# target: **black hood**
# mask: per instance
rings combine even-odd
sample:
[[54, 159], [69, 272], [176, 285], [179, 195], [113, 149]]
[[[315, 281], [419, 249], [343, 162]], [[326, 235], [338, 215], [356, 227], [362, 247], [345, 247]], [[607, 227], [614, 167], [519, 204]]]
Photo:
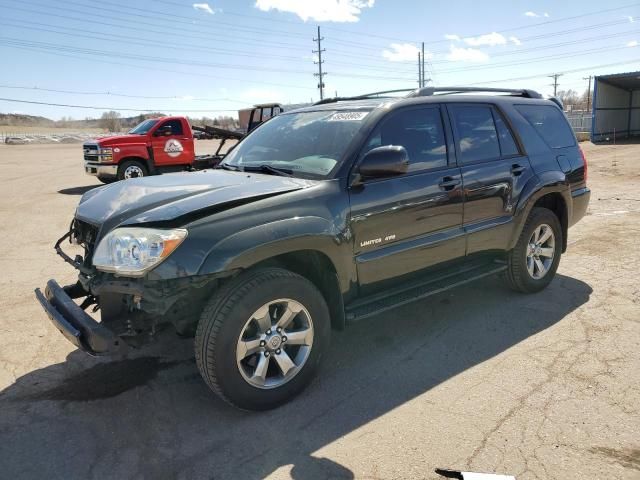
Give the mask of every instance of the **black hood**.
[[315, 185], [316, 181], [306, 180], [280, 176], [218, 170], [209, 170], [200, 172], [180, 173], [125, 180], [91, 190], [83, 195], [76, 211], [77, 218], [103, 228], [103, 232], [120, 225], [132, 225], [175, 221], [182, 217], [210, 211], [219, 211], [239, 205]]

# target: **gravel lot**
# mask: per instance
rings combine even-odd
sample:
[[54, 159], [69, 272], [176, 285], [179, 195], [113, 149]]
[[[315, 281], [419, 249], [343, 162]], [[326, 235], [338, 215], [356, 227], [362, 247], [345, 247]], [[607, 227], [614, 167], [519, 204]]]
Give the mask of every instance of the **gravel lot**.
[[365, 321], [333, 335], [331, 350], [318, 378], [302, 396], [278, 410], [257, 414], [237, 411], [217, 400], [198, 377], [190, 341], [167, 334], [155, 345], [122, 360], [94, 359], [76, 351], [49, 323], [33, 295], [33, 289], [54, 276], [61, 284], [75, 281], [75, 272], [55, 255], [51, 245], [67, 229], [80, 195], [99, 183], [83, 173], [80, 145], [0, 146], [1, 287], [0, 315], [0, 478], [103, 478], [187, 479], [312, 478], [432, 479], [435, 466], [517, 475], [517, 479], [640, 479], [640, 247], [640, 145], [596, 146], [584, 144], [589, 163], [589, 183], [593, 193], [588, 216], [569, 232], [569, 250], [563, 257], [557, 278], [545, 292], [528, 296], [509, 292], [497, 278], [470, 285]]

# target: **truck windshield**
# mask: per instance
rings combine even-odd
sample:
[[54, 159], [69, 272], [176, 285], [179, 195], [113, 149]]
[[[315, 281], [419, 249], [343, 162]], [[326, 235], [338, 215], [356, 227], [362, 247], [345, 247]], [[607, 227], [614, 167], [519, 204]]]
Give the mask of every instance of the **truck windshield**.
[[369, 111], [324, 111], [305, 112], [280, 115], [268, 121], [253, 132], [228, 154], [221, 167], [252, 170], [259, 169], [266, 171], [278, 169], [296, 176], [311, 178], [326, 178], [340, 162], [348, 146], [361, 126]]
[[129, 134], [133, 134], [144, 135], [148, 133], [158, 121], [158, 120], [149, 119], [144, 121], [128, 132]]

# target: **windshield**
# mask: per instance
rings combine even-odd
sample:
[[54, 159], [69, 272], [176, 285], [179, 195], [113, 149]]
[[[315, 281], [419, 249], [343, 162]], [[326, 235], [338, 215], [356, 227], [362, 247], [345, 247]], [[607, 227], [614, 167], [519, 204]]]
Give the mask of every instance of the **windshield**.
[[221, 167], [234, 167], [240, 169], [262, 168], [264, 170], [269, 168], [286, 171], [296, 176], [315, 178], [326, 178], [338, 164], [349, 144], [361, 126], [369, 111], [330, 111], [306, 112], [280, 115], [267, 122], [252, 133], [227, 155]]
[[158, 121], [158, 120], [149, 119], [144, 121], [128, 132], [129, 134], [133, 134], [144, 135], [148, 133]]

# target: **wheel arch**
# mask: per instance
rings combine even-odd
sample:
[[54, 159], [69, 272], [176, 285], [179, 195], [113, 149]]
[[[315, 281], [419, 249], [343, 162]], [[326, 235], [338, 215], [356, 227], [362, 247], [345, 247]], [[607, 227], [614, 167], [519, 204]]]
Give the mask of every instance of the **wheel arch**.
[[571, 216], [572, 210], [570, 187], [565, 177], [557, 172], [544, 172], [539, 176], [533, 177], [522, 193], [517, 207], [515, 211], [515, 225], [509, 246], [509, 250], [515, 247], [528, 217], [534, 207], [544, 207], [552, 211], [559, 219], [562, 229], [562, 252], [566, 251], [567, 246], [568, 220]]
[[120, 159], [118, 163], [118, 172], [120, 169], [126, 162], [135, 161], [141, 163], [146, 169], [148, 174], [151, 174], [153, 170], [151, 167], [151, 163], [149, 160], [139, 156], [134, 155], [130, 155]]
[[330, 312], [331, 324], [334, 329], [341, 330], [345, 328], [345, 314], [343, 298], [336, 269], [330, 258], [322, 252], [317, 250], [299, 250], [278, 255], [261, 261], [249, 268], [254, 269], [273, 267], [279, 267], [293, 272], [309, 280], [321, 293], [325, 299]]
[[559, 219], [562, 231], [562, 253], [566, 251], [567, 247], [568, 217], [567, 202], [560, 192], [551, 192], [543, 195], [536, 200], [532, 207], [532, 208], [541, 207], [551, 210], [556, 216]]

